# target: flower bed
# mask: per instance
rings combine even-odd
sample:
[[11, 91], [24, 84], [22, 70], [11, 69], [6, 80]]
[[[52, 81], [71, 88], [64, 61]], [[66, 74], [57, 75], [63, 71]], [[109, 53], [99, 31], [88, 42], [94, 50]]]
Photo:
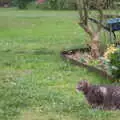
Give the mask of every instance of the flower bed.
[[[112, 70], [112, 66], [114, 69], [115, 67], [115, 66], [113, 67], [113, 66], [108, 58], [108, 55], [109, 57], [111, 53], [112, 54], [118, 49], [116, 49], [112, 46], [108, 48], [104, 55], [100, 57], [97, 59], [93, 59], [90, 52], [90, 49], [88, 48], [75, 49], [66, 51], [62, 51], [61, 54], [61, 55], [63, 58], [68, 60], [74, 64], [77, 64], [75, 65], [86, 67], [88, 70], [99, 73], [102, 76], [106, 78], [114, 81], [115, 80], [115, 76], [111, 73], [113, 73]], [[118, 78], [119, 80], [120, 75]], [[118, 72], [119, 74], [119, 71]]]

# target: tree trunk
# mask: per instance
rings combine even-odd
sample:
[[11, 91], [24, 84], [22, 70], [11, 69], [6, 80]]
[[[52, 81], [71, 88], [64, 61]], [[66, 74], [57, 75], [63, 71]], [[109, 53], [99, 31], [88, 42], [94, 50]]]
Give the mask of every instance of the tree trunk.
[[87, 26], [81, 23], [78, 24], [85, 30], [85, 32], [90, 36], [91, 40], [90, 44], [91, 50], [91, 56], [95, 59], [97, 59], [100, 55], [100, 43], [99, 39], [100, 35], [99, 36], [100, 31], [94, 32], [93, 33], [91, 27], [87, 25]]
[[93, 33], [93, 35], [91, 37], [91, 45], [90, 43], [91, 49], [91, 56], [96, 59], [99, 57], [100, 57], [100, 52], [99, 47], [100, 49], [99, 37], [99, 33]]

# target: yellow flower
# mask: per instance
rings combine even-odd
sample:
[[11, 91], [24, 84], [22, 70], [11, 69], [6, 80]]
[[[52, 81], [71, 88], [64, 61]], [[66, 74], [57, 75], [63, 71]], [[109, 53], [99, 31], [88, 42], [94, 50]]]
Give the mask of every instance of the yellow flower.
[[116, 50], [117, 52], [117, 49], [114, 44], [108, 47], [106, 52], [104, 53], [104, 57], [105, 59], [109, 59], [109, 56], [115, 52]]

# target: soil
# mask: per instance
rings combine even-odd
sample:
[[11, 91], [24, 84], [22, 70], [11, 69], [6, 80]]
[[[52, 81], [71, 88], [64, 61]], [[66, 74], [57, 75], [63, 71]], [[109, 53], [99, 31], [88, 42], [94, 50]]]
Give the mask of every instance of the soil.
[[88, 68], [89, 69], [91, 70], [89, 71], [95, 71], [96, 73], [96, 71], [102, 75], [104, 74], [104, 76], [108, 78], [109, 77], [110, 79], [114, 79], [113, 78], [110, 73], [109, 71], [108, 64], [107, 66], [104, 60], [104, 58], [102, 55], [100, 58], [96, 59], [94, 59], [91, 55], [90, 51], [83, 51], [83, 48], [81, 52], [81, 49], [76, 50], [78, 49], [75, 50], [71, 50], [62, 52], [62, 57], [63, 55], [66, 60], [66, 58], [68, 59], [73, 61], [71, 62], [74, 62], [76, 64], [75, 62], [77, 62], [78, 65], [78, 63], [82, 64], [80, 65]]
[[86, 64], [91, 60], [93, 59], [91, 55], [90, 56], [90, 52], [86, 52], [76, 51], [76, 52], [69, 54], [64, 55], [68, 58], [78, 61], [80, 61], [81, 58], [84, 58], [85, 61], [84, 64], [86, 63]]

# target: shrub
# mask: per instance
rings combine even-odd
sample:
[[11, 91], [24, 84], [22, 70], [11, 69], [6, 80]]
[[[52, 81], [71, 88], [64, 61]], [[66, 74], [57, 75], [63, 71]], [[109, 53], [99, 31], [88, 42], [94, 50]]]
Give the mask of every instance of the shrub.
[[66, 2], [68, 1], [66, 0], [46, 0], [45, 2], [41, 3], [37, 3], [34, 1], [29, 3], [27, 6], [28, 9], [37, 9], [52, 10], [75, 10], [76, 8], [76, 4]]
[[52, 9], [58, 9], [58, 3], [57, 5], [58, 1], [56, 0], [49, 0], [48, 3], [49, 7]]
[[23, 9], [27, 8], [28, 3], [32, 2], [30, 1], [35, 1], [33, 0], [12, 0], [12, 3], [18, 7], [19, 9]]
[[112, 52], [111, 55], [109, 57], [111, 66], [113, 67], [111, 67], [112, 69], [111, 68], [112, 72], [113, 77], [114, 77], [119, 79], [120, 77], [120, 48], [118, 48], [117, 51], [116, 50], [113, 54]]

